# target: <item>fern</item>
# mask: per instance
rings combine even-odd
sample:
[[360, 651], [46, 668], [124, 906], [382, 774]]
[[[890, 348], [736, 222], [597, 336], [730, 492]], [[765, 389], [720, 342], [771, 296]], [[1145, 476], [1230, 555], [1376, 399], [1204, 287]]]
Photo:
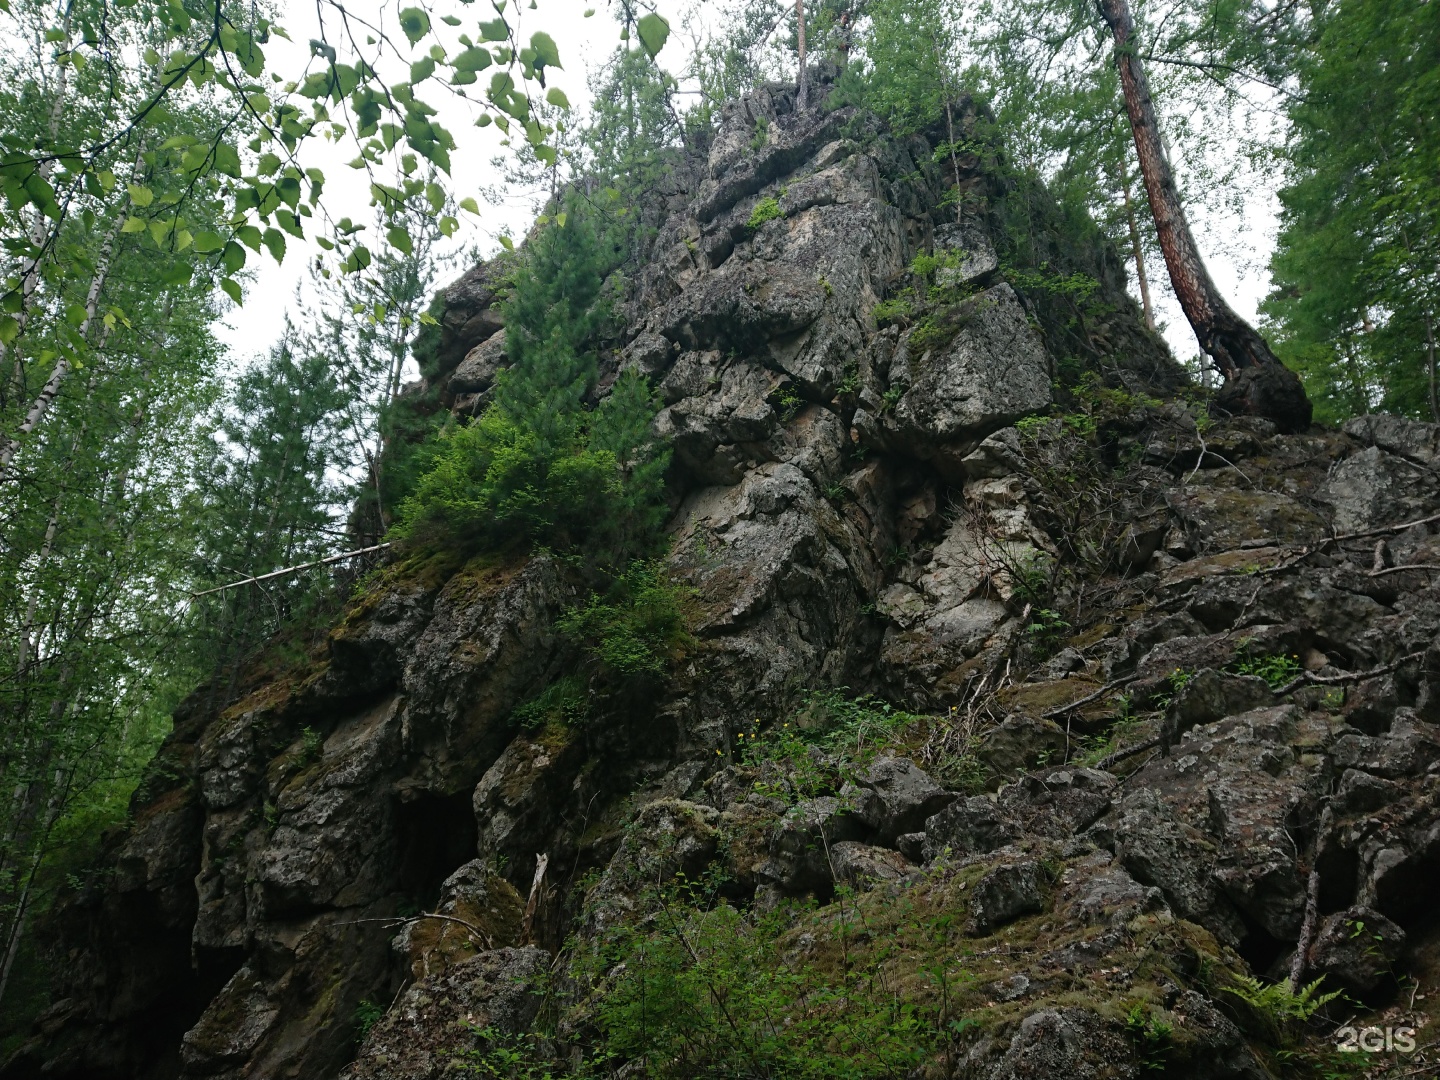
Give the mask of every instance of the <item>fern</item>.
[[1324, 976], [1297, 990], [1292, 990], [1287, 982], [1268, 984], [1253, 976], [1237, 975], [1233, 984], [1224, 989], [1281, 1026], [1291, 1022], [1307, 1022], [1324, 1006], [1341, 997], [1343, 992], [1338, 990], [1322, 994], [1318, 992], [1324, 980]]

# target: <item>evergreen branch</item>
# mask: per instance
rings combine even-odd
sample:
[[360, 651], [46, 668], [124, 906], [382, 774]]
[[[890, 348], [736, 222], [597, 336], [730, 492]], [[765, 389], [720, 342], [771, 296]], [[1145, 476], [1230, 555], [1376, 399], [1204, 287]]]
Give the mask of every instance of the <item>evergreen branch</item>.
[[1272, 82], [1254, 73], [1224, 63], [1187, 60], [1177, 57], [1145, 53], [1137, 54], [1141, 60], [1165, 65], [1183, 67], [1197, 70], [1212, 78], [1217, 71], [1253, 82], [1282, 94], [1294, 101], [1304, 101], [1302, 96], [1283, 86]]

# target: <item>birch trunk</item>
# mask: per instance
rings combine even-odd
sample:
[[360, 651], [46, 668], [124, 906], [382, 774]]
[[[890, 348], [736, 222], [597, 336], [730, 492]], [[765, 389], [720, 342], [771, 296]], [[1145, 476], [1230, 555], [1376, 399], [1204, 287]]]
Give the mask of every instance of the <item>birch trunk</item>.
[[1157, 329], [1154, 317], [1137, 218], [1130, 193], [1130, 179], [1121, 166], [1121, 187], [1139, 288], [1146, 327], [1154, 333]]
[[[37, 428], [53, 404], [64, 382], [72, 370], [71, 358], [62, 353], [57, 360], [49, 379], [31, 406], [17, 432], [0, 447], [0, 484], [8, 479], [13, 461], [25, 438]], [[98, 302], [108, 276], [116, 242], [129, 203], [127, 199], [118, 212], [102, 247], [86, 296], [85, 317], [79, 329], [79, 336], [84, 340], [98, 310]], [[141, 159], [137, 151], [135, 173], [139, 171]]]
[[795, 9], [797, 21], [799, 72], [797, 86], [797, 113], [803, 113], [807, 110], [808, 94], [807, 51], [804, 0], [795, 0]]

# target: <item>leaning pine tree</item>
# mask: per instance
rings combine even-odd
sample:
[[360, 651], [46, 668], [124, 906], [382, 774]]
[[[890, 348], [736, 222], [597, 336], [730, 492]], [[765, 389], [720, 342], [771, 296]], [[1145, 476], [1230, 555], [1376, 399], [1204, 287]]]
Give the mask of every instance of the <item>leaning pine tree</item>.
[[1115, 58], [1142, 175], [1160, 243], [1175, 293], [1203, 351], [1210, 356], [1226, 379], [1216, 403], [1228, 411], [1268, 417], [1284, 431], [1300, 430], [1310, 424], [1312, 408], [1299, 377], [1280, 362], [1261, 335], [1228, 305], [1208, 273], [1190, 229], [1161, 137], [1146, 76], [1136, 47], [1134, 23], [1127, 0], [1100, 0], [1100, 11], [1116, 42]]

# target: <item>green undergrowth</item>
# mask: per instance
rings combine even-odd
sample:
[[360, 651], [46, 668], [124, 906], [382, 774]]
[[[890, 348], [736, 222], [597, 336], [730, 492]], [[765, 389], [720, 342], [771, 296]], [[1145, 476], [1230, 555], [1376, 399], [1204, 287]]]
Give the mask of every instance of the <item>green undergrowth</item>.
[[612, 578], [609, 588], [564, 614], [557, 623], [560, 632], [580, 644], [593, 662], [622, 677], [661, 676], [696, 642], [687, 629], [687, 609], [693, 601], [693, 589], [670, 580], [662, 560], [632, 562], [626, 570]]
[[504, 282], [506, 349], [511, 364], [498, 376], [493, 401], [483, 414], [466, 423], [450, 423], [420, 447], [413, 486], [400, 504], [391, 538], [416, 551], [451, 549], [470, 553], [526, 551], [541, 547], [586, 557], [592, 564], [613, 569], [655, 553], [667, 511], [662, 495], [669, 450], [651, 437], [650, 424], [660, 404], [646, 379], [633, 371], [623, 374], [597, 404], [597, 349], [613, 330], [613, 290], [606, 283], [623, 259], [616, 238], [603, 216], [575, 203], [539, 227], [509, 268]]
[[1263, 678], [1274, 690], [1278, 690], [1296, 678], [1302, 670], [1298, 655], [1281, 653], [1251, 654], [1247, 651], [1248, 641], [1241, 641], [1237, 656], [1226, 669], [1238, 674]]
[[[886, 752], [918, 757], [947, 719], [909, 712], [870, 695], [850, 697], [842, 690], [804, 690], [799, 708], [788, 717], [766, 727], [757, 719], [749, 729], [734, 736], [738, 763], [755, 774], [755, 790], [762, 795], [791, 802], [837, 793], [844, 784], [863, 772], [875, 758]], [[949, 786], [973, 791], [984, 785], [983, 769], [973, 755], [974, 746], [966, 742], [960, 749], [938, 754], [926, 764], [927, 771]]]
[[548, 686], [538, 695], [512, 710], [511, 719], [522, 728], [532, 732], [553, 724], [569, 727], [582, 724], [589, 717], [590, 705], [584, 681], [573, 675], [563, 677]]
[[[1023, 1018], [1042, 1008], [1084, 1007], [1131, 1041], [1139, 1064], [1153, 1067], [1184, 1063], [1197, 1047], [1183, 1017], [1166, 1008], [1168, 985], [1205, 989], [1227, 981], [1236, 962], [1201, 928], [1160, 916], [1138, 916], [1118, 932], [1064, 921], [1052, 911], [1019, 920], [983, 938], [965, 932], [970, 896], [989, 864], [933, 869], [907, 887], [858, 893], [842, 887], [831, 902], [792, 901], [765, 912], [726, 901], [724, 877], [713, 874], [651, 888], [641, 897], [645, 915], [586, 944], [572, 943], [566, 954], [580, 994], [563, 994], [553, 987], [536, 1037], [490, 1039], [467, 1059], [471, 1073], [492, 1076], [503, 1062], [514, 1076], [600, 1077], [628, 1063], [635, 1074], [654, 1078], [779, 1077], [818, 1080], [949, 1076], [977, 1041], [989, 1035], [1005, 1040]], [[1085, 943], [1107, 937], [1105, 965], [1057, 961], [1061, 949], [1083, 955]], [[567, 1043], [584, 1047], [564, 1063], [554, 1060], [552, 1038], [562, 1032]]]
[[773, 197], [767, 197], [759, 200], [754, 207], [747, 223], [747, 227], [752, 231], [756, 231], [769, 221], [776, 220], [782, 217], [783, 213], [777, 199]]

